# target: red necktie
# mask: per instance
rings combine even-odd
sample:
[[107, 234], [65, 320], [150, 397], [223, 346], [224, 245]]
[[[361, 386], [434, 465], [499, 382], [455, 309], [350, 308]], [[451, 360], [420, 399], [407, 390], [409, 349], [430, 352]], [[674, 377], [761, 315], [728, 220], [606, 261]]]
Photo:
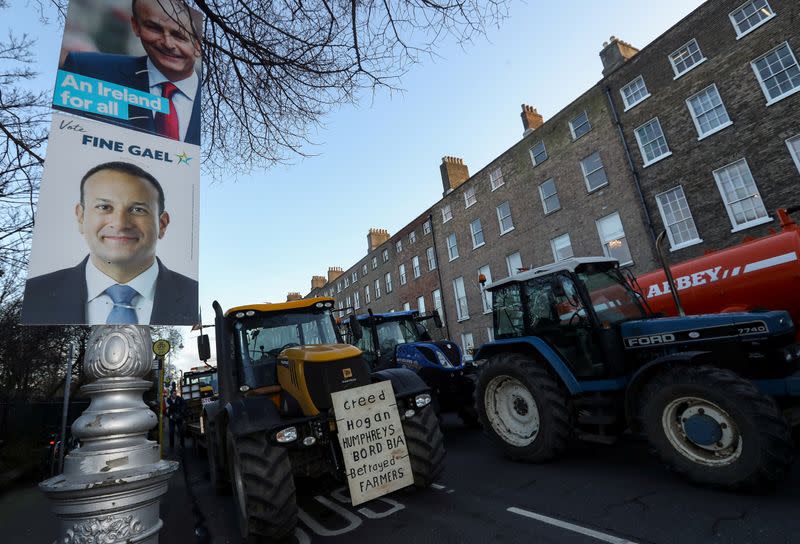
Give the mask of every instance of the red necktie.
[[166, 82], [162, 84], [162, 97], [168, 100], [169, 104], [169, 114], [157, 112], [155, 115], [155, 126], [157, 134], [176, 140], [180, 139], [178, 114], [171, 97], [178, 91], [177, 87], [171, 82]]

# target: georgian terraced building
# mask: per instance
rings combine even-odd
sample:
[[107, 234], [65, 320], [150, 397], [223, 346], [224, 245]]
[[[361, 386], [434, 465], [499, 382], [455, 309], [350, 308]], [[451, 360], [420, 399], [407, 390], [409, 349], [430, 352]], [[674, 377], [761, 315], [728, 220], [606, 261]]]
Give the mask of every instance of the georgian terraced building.
[[522, 105], [523, 138], [472, 176], [461, 158], [445, 156], [440, 166], [444, 197], [393, 235], [382, 229], [370, 229], [366, 257], [346, 269], [330, 268], [327, 277], [314, 276], [309, 296], [328, 295], [336, 298], [338, 306], [381, 312], [406, 309], [439, 310], [448, 328], [443, 332], [467, 350], [491, 339], [490, 299], [476, 280], [482, 272], [490, 281], [574, 255], [610, 255], [639, 274], [656, 267], [655, 238], [660, 231], [667, 230], [669, 260], [676, 262], [740, 242], [744, 236], [763, 236], [776, 226], [774, 209], [800, 203], [800, 3], [795, 0], [708, 1], [641, 50], [613, 36], [601, 49], [602, 79], [546, 122], [531, 106]]

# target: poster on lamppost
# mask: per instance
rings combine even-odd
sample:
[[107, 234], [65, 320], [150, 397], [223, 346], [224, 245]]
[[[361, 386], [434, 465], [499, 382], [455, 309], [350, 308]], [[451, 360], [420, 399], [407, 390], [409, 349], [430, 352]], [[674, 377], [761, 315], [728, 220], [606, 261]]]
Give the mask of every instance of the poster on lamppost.
[[68, 8], [53, 99], [53, 108], [196, 145], [200, 144], [200, 99], [202, 14], [186, 5], [182, 0], [71, 0]]
[[22, 308], [22, 323], [32, 325], [109, 324], [192, 325], [198, 322], [198, 273], [199, 147], [93, 120], [54, 112], [36, 216], [31, 254]]

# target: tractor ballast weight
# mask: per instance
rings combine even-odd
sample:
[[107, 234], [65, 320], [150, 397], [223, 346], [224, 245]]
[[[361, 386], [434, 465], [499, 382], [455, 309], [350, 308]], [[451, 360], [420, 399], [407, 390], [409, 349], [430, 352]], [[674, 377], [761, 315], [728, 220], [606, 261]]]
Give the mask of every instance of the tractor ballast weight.
[[495, 341], [481, 347], [475, 357], [488, 361], [481, 367], [476, 394], [476, 409], [489, 435], [512, 458], [541, 462], [560, 456], [570, 436], [611, 443], [627, 429], [643, 432], [664, 462], [695, 482], [733, 488], [756, 488], [779, 481], [790, 467], [793, 451], [790, 426], [800, 424], [800, 353], [792, 320], [786, 311], [738, 312], [680, 317], [654, 317], [612, 258], [573, 258], [507, 278], [486, 287], [493, 293]]

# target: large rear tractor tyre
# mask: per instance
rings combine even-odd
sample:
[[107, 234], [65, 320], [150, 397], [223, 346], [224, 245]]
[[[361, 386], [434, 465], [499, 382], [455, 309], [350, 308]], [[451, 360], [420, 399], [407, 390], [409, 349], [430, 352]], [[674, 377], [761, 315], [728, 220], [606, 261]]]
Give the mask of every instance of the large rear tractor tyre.
[[227, 480], [224, 468], [224, 464], [220, 458], [222, 451], [219, 447], [217, 435], [216, 425], [210, 424], [206, 418], [204, 421], [204, 427], [206, 435], [206, 450], [209, 470], [208, 475], [214, 492], [218, 495], [228, 494], [230, 490], [229, 482]]
[[701, 484], [731, 489], [758, 490], [770, 487], [786, 475], [792, 461], [792, 441], [790, 428], [772, 399], [764, 395], [751, 383], [729, 370], [704, 365], [693, 367], [676, 367], [656, 376], [642, 391], [640, 421], [647, 439], [663, 461], [670, 467], [691, 481]]
[[429, 487], [443, 471], [445, 454], [444, 438], [440, 428], [438, 419], [433, 408], [429, 405], [410, 418], [403, 421], [403, 430], [405, 435], [415, 487]]
[[558, 457], [566, 448], [571, 431], [566, 396], [557, 382], [541, 365], [530, 358], [518, 353], [505, 353], [492, 356], [484, 366], [479, 376], [475, 397], [476, 410], [484, 430], [509, 458], [531, 462], [545, 462]]
[[227, 443], [231, 484], [242, 538], [249, 543], [261, 542], [266, 539], [280, 539], [292, 532], [296, 524], [298, 509], [296, 502], [296, 494], [291, 465], [287, 451], [283, 448], [269, 444], [264, 433], [235, 437], [229, 433]]

